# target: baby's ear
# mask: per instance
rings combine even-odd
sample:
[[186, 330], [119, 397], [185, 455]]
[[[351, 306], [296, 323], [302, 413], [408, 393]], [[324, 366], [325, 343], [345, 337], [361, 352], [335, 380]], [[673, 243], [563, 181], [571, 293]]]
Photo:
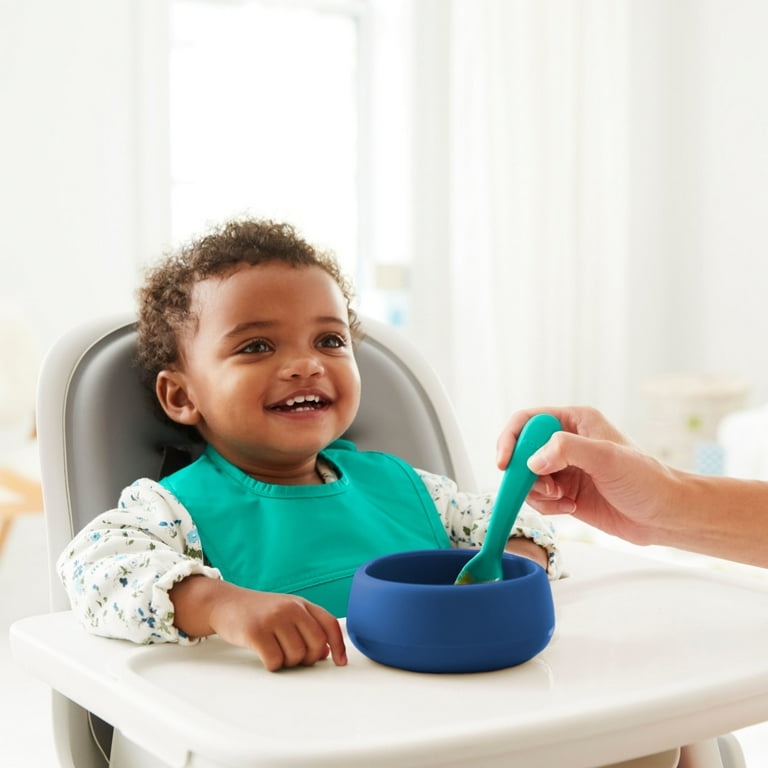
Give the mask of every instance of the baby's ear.
[[164, 369], [158, 375], [156, 381], [156, 394], [161, 406], [170, 419], [178, 423], [186, 425], [196, 425], [200, 420], [200, 414], [190, 396], [187, 386], [186, 378], [183, 372], [169, 369]]

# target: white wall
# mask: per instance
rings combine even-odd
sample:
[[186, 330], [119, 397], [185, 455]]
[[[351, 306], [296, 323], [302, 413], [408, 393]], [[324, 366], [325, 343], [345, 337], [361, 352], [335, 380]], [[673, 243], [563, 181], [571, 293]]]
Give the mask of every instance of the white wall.
[[765, 330], [768, 325], [766, 290], [768, 286], [768, 49], [764, 32], [768, 27], [768, 4], [759, 0], [741, 0], [736, 3], [709, 3], [701, 38], [700, 57], [706, 87], [701, 93], [701, 165], [705, 182], [701, 196], [701, 259], [704, 269], [702, 292], [702, 314], [708, 318], [702, 333], [696, 335], [696, 355], [711, 367], [715, 364], [756, 376], [762, 399], [768, 398], [768, 356], [765, 352]]
[[682, 370], [743, 375], [753, 382], [755, 402], [768, 400], [768, 356], [763, 351], [767, 315], [764, 295], [768, 280], [768, 73], [768, 50], [763, 33], [768, 26], [768, 5], [760, 0], [650, 0], [630, 3], [631, 160], [630, 215], [630, 356], [631, 380], [639, 382], [656, 373]]
[[130, 0], [5, 0], [0, 6], [0, 218], [0, 305], [13, 304], [26, 318], [42, 349], [60, 332], [92, 314], [131, 308], [139, 237], [137, 178], [137, 98], [134, 42], [135, 4]]
[[[766, 215], [768, 208], [768, 50], [763, 35], [768, 26], [768, 5], [761, 0], [627, 0], [630, 50], [629, 220], [627, 237], [630, 244], [629, 301], [626, 311], [630, 401], [640, 398], [639, 382], [659, 372], [683, 369], [744, 374], [754, 382], [757, 402], [768, 400], [768, 360], [763, 351], [764, 287], [768, 282]], [[147, 166], [162, 179], [162, 161], [144, 155], [148, 116], [141, 84], [147, 81], [137, 28], [150, 0], [4, 0], [0, 8], [0, 304], [19, 305], [43, 348], [63, 329], [92, 314], [131, 308], [138, 265], [152, 251], [163, 247], [164, 194], [148, 203]], [[436, 248], [449, 230], [436, 221]], [[640, 410], [613, 416], [629, 425]], [[162, 83], [165, 73], [158, 68], [155, 81]]]

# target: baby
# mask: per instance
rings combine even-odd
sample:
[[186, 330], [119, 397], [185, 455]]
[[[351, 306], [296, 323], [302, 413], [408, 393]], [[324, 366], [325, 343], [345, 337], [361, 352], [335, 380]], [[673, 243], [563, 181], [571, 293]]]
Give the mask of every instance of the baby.
[[[353, 348], [362, 331], [351, 303], [351, 289], [332, 256], [315, 250], [288, 225], [265, 221], [232, 221], [179, 251], [150, 272], [140, 293], [138, 363], [165, 416], [199, 435], [204, 444], [202, 456], [188, 466], [158, 481], [142, 478], [123, 491], [116, 509], [103, 513], [78, 534], [58, 560], [58, 570], [76, 613], [93, 633], [140, 642], [193, 642], [214, 633], [231, 643], [255, 650], [269, 670], [315, 663], [329, 655], [338, 666], [346, 663], [345, 645], [337, 617], [344, 616], [353, 572], [365, 561], [394, 551], [482, 545], [494, 496], [462, 493], [450, 479], [414, 468], [393, 455], [359, 451], [342, 437], [354, 419], [360, 402], [360, 379]], [[552, 527], [531, 508], [522, 509], [506, 549], [538, 561], [554, 580], [560, 573]]]

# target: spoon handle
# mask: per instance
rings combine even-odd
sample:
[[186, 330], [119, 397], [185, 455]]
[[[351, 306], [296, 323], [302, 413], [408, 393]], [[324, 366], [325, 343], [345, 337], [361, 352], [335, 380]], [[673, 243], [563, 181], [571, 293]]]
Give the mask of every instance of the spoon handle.
[[560, 422], [553, 416], [546, 414], [537, 414], [526, 423], [519, 436], [509, 463], [505, 471], [495, 502], [483, 548], [500, 558], [503, 552], [521, 507], [537, 477], [527, 466], [527, 462], [531, 455], [548, 442], [551, 436], [562, 429]]

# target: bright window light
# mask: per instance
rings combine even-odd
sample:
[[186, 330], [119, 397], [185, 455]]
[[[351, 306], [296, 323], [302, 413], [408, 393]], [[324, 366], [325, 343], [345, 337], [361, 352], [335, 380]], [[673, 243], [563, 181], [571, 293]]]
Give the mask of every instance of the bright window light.
[[351, 276], [357, 272], [359, 213], [359, 20], [354, 3], [300, 2], [173, 0], [171, 8], [170, 129], [172, 191], [171, 208], [173, 241], [179, 242], [230, 216], [248, 214], [291, 222], [313, 243], [333, 250]]

